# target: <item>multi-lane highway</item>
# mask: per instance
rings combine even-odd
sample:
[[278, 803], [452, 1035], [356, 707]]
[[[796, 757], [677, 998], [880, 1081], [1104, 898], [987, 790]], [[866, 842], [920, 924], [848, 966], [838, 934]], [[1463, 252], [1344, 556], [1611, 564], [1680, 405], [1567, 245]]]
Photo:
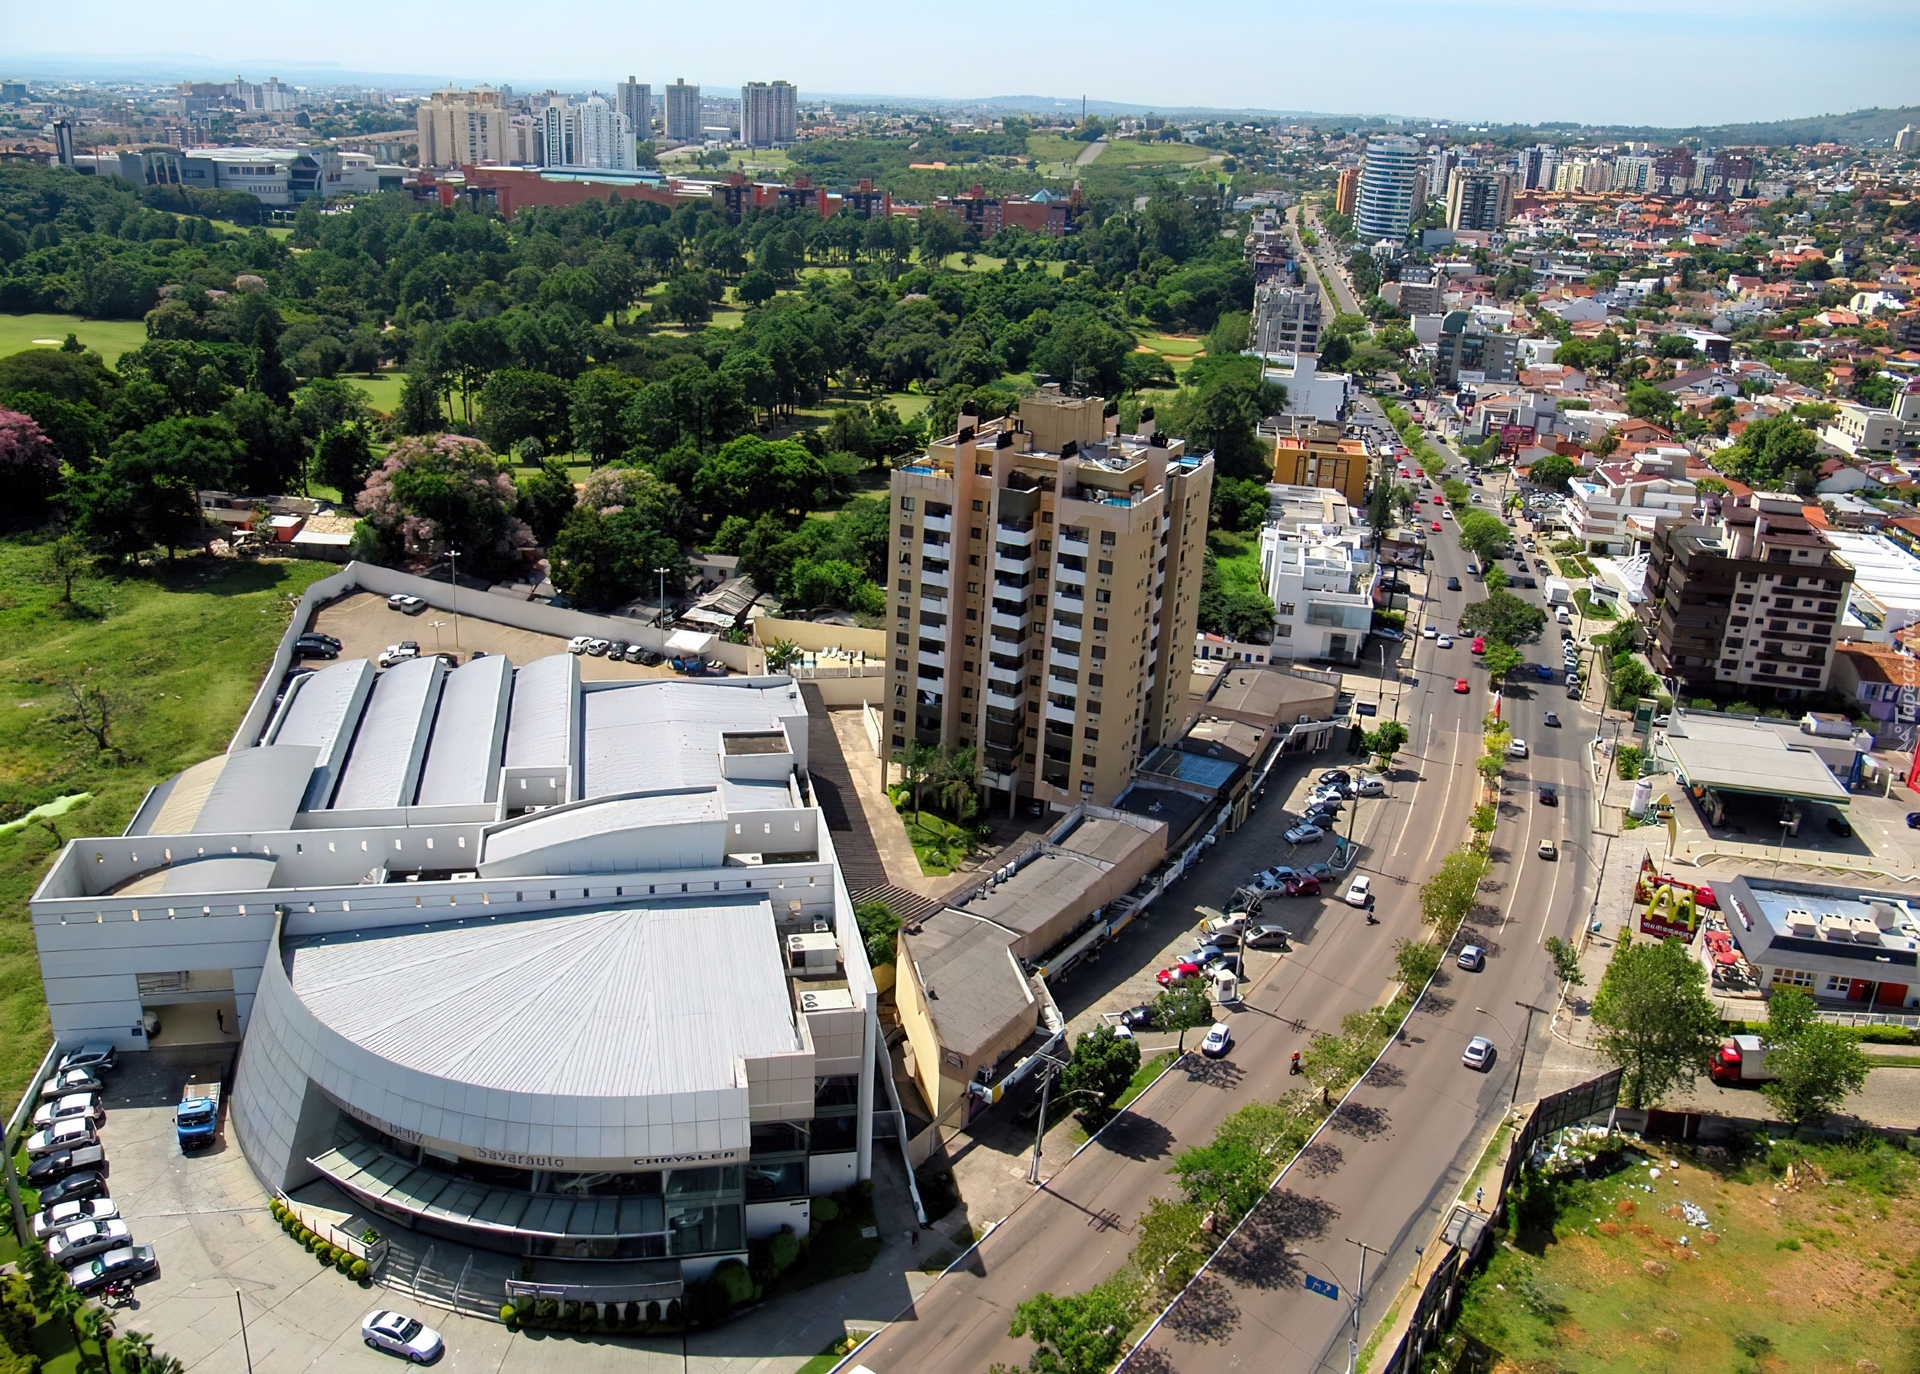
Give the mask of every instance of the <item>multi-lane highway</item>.
[[[1362, 1331], [1372, 1326], [1461, 1179], [1487, 1127], [1512, 1095], [1525, 1017], [1516, 1000], [1547, 1006], [1552, 972], [1541, 942], [1575, 929], [1590, 892], [1587, 789], [1580, 753], [1594, 723], [1551, 682], [1511, 688], [1502, 706], [1532, 755], [1509, 764], [1484, 906], [1461, 936], [1489, 950], [1484, 972], [1448, 969], [1374, 1076], [1253, 1219], [1195, 1294], [1152, 1334], [1137, 1359], [1178, 1368], [1301, 1370], [1344, 1367], [1348, 1296], [1359, 1254], [1349, 1237], [1389, 1253], [1370, 1262]], [[1418, 886], [1468, 833], [1483, 719], [1493, 699], [1465, 635], [1446, 650], [1417, 633], [1422, 619], [1451, 632], [1465, 603], [1481, 595], [1447, 521], [1432, 541], [1428, 597], [1409, 614], [1414, 632], [1389, 670], [1382, 716], [1406, 721], [1413, 737], [1391, 773], [1388, 798], [1359, 803], [1360, 870], [1374, 875], [1377, 926], [1337, 896], [1283, 905], [1279, 917], [1299, 932], [1295, 950], [1255, 983], [1231, 1018], [1237, 1044], [1225, 1061], [1189, 1060], [1133, 1106], [859, 1354], [858, 1363], [877, 1374], [975, 1374], [996, 1362], [1022, 1365], [1033, 1347], [1006, 1334], [1016, 1304], [1039, 1291], [1078, 1292], [1114, 1272], [1134, 1245], [1133, 1224], [1151, 1197], [1174, 1192], [1166, 1168], [1181, 1150], [1207, 1142], [1230, 1111], [1289, 1091], [1289, 1055], [1348, 1012], [1377, 1003], [1392, 980], [1392, 943], [1421, 935]], [[1279, 836], [1292, 817], [1270, 801], [1167, 900], [1219, 903], [1237, 882], [1264, 865], [1322, 857], [1292, 851]], [[1486, 1075], [1463, 1067], [1460, 1052], [1475, 1033], [1494, 1039], [1501, 1053]], [[1334, 1301], [1302, 1287], [1305, 1274], [1337, 1282]], [[1559, 787], [1559, 807], [1539, 806], [1533, 788], [1544, 781]], [[1293, 778], [1339, 761], [1323, 754], [1294, 765]], [[1559, 859], [1538, 857], [1540, 839], [1557, 841]], [[1545, 1041], [1545, 1018], [1534, 1018], [1534, 1045]], [[1559, 710], [1561, 729], [1542, 724], [1544, 711]], [[1558, 656], [1550, 637], [1531, 656]]]

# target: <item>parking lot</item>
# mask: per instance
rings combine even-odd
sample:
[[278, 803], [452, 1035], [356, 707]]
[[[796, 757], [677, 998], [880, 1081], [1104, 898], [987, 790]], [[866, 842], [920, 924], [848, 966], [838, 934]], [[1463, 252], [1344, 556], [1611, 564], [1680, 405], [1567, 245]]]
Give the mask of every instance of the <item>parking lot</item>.
[[[430, 606], [421, 614], [411, 615], [389, 609], [385, 597], [360, 590], [319, 608], [311, 628], [342, 641], [341, 658], [376, 658], [386, 646], [408, 640], [416, 642], [424, 655], [436, 652], [456, 653], [463, 664], [475, 651], [506, 655], [518, 667], [539, 658], [566, 652], [568, 640], [469, 616], [454, 618], [449, 612]], [[673, 670], [665, 664], [652, 667], [580, 655], [582, 678], [589, 681], [673, 677]], [[325, 667], [325, 660], [302, 659], [308, 666]]]

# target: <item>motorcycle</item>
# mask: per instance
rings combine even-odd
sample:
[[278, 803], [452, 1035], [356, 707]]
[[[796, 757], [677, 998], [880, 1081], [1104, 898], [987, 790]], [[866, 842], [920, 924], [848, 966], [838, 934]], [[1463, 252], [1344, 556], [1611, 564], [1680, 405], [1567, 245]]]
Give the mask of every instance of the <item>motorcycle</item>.
[[106, 1305], [114, 1307], [123, 1307], [131, 1305], [134, 1300], [134, 1288], [131, 1280], [120, 1280], [108, 1284], [102, 1291], [102, 1298]]

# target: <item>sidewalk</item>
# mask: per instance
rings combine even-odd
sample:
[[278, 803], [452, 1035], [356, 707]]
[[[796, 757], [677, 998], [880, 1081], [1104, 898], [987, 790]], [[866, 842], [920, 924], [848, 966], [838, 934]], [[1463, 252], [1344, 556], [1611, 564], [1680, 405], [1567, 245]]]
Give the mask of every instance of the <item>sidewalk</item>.
[[959, 876], [931, 877], [924, 875], [898, 814], [886, 796], [881, 777], [882, 764], [875, 755], [858, 710], [834, 710], [828, 713], [854, 785], [855, 793], [891, 885], [931, 898], [942, 897], [963, 881]]

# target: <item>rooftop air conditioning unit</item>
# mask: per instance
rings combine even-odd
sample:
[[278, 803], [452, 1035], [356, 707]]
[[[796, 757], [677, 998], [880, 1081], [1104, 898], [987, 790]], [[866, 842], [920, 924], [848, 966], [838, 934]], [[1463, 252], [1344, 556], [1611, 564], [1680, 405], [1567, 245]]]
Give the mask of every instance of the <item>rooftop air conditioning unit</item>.
[[479, 876], [478, 871], [457, 871], [450, 875], [453, 881], [466, 881], [477, 880]]
[[837, 965], [839, 947], [831, 934], [797, 933], [788, 936], [787, 945], [790, 967], [802, 970], [831, 969]]
[[854, 1006], [851, 992], [845, 988], [828, 988], [814, 991], [801, 991], [800, 996], [800, 1005], [803, 1013], [821, 1012], [835, 1010], [851, 1010]]

